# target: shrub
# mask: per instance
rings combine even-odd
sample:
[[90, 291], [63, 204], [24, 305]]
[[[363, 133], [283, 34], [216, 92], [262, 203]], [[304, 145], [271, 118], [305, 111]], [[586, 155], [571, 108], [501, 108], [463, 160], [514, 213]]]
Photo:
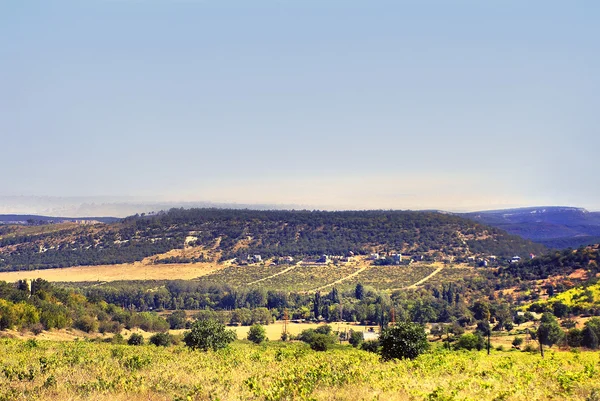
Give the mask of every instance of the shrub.
[[307, 343], [311, 343], [313, 338], [316, 333], [314, 329], [304, 329], [297, 337], [297, 339], [303, 342]]
[[376, 353], [380, 353], [381, 349], [380, 344], [378, 340], [373, 340], [369, 341], [365, 341], [361, 343], [360, 348], [365, 351]]
[[262, 325], [258, 324], [254, 324], [254, 325], [250, 327], [247, 337], [248, 340], [254, 342], [252, 343], [259, 344], [266, 340], [266, 331], [264, 327]]
[[179, 310], [174, 312], [170, 315], [166, 319], [169, 324], [171, 329], [183, 329], [185, 328], [187, 319], [186, 314], [184, 311]]
[[578, 347], [582, 346], [583, 340], [583, 335], [582, 330], [576, 328], [572, 328], [567, 332], [566, 336], [567, 344], [571, 347]]
[[315, 332], [315, 333], [327, 335], [331, 334], [332, 331], [332, 327], [329, 325], [323, 325], [318, 327], [314, 330]]
[[551, 346], [557, 343], [564, 338], [564, 333], [558, 324], [555, 317], [549, 312], [543, 314], [540, 325], [537, 331], [537, 335], [538, 339], [541, 343], [546, 345]]
[[149, 338], [149, 342], [157, 346], [162, 346], [166, 347], [170, 345], [171, 345], [172, 341], [171, 335], [168, 333], [156, 333]]
[[512, 345], [516, 348], [518, 348], [522, 345], [523, 341], [524, 341], [522, 337], [515, 337], [512, 342]]
[[127, 342], [129, 346], [130, 345], [134, 345], [136, 346], [140, 345], [143, 345], [144, 341], [144, 337], [140, 334], [136, 333], [132, 333]]
[[125, 342], [123, 336], [120, 334], [115, 334], [111, 339], [111, 343], [116, 344], [124, 344]]
[[358, 331], [350, 330], [350, 335], [349, 342], [352, 346], [356, 348], [357, 347], [364, 341], [364, 337], [362, 332]]
[[89, 316], [83, 316], [75, 321], [73, 325], [74, 328], [84, 331], [88, 333], [95, 332], [98, 330], [98, 322], [93, 318]]
[[592, 327], [588, 325], [586, 325], [581, 334], [582, 334], [582, 339], [581, 344], [586, 347], [592, 349], [597, 349], [599, 344], [599, 340], [598, 337]]
[[44, 329], [44, 326], [40, 323], [34, 323], [30, 328], [33, 334], [37, 336], [37, 335], [41, 334]]
[[193, 349], [200, 349], [207, 352], [209, 349], [216, 350], [227, 347], [229, 343], [233, 342], [237, 337], [235, 332], [231, 330], [227, 330], [223, 324], [215, 320], [209, 320], [197, 321], [193, 323], [190, 331], [185, 333], [184, 341], [187, 346]]
[[387, 360], [396, 358], [401, 359], [413, 359], [428, 349], [429, 345], [425, 331], [423, 326], [415, 323], [403, 322], [387, 328], [382, 331], [379, 341], [381, 345], [381, 354], [383, 358]]
[[335, 342], [335, 338], [330, 335], [318, 333], [315, 333], [310, 344], [311, 349], [318, 351], [325, 351], [331, 348]]
[[480, 333], [476, 332], [475, 334], [467, 333], [460, 336], [456, 344], [454, 345], [455, 349], [462, 349], [471, 350], [475, 349], [479, 351], [485, 348], [485, 340]]

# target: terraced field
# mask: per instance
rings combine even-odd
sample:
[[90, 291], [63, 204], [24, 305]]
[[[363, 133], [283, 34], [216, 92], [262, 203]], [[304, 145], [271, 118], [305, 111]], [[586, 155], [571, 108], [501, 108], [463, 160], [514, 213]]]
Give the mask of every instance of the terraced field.
[[285, 291], [311, 291], [317, 288], [321, 287], [350, 275], [354, 273], [362, 267], [358, 265], [324, 266], [305, 265], [301, 265], [286, 273], [261, 282], [254, 285], [269, 289], [275, 289]]
[[456, 267], [452, 266], [443, 269], [436, 275], [428, 280], [426, 283], [436, 285], [456, 281], [466, 277], [471, 277], [480, 274], [481, 270], [475, 268], [467, 267]]
[[373, 266], [345, 283], [348, 286], [354, 286], [358, 283], [365, 285], [371, 286], [377, 289], [400, 289], [411, 285], [426, 277], [435, 271], [438, 268], [434, 266]]
[[[230, 266], [219, 270], [207, 275], [200, 277], [199, 281], [209, 284], [226, 284], [232, 287], [242, 287], [246, 286], [250, 283], [263, 279], [281, 272], [290, 267], [288, 266], [280, 266], [276, 265], [264, 266], [257, 265], [255, 266]], [[263, 281], [259, 284], [266, 284], [267, 281]]]
[[438, 284], [456, 281], [464, 277], [477, 274], [477, 270], [472, 268], [454, 267], [446, 267], [437, 271], [442, 266], [432, 265], [394, 266], [367, 266], [363, 264], [351, 264], [353, 265], [329, 266], [304, 265], [294, 266], [265, 266], [227, 267], [199, 278], [203, 283], [226, 284], [232, 287], [257, 287], [285, 291], [312, 291], [342, 280], [334, 285], [340, 289], [346, 289], [353, 288], [358, 283], [374, 287], [379, 290], [397, 290], [407, 288], [426, 279], [422, 284]]

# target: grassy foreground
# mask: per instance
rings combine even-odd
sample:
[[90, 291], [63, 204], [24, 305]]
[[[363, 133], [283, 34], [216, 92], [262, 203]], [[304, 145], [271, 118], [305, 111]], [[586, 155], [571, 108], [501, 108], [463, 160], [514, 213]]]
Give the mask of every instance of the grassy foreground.
[[523, 352], [493, 352], [490, 357], [483, 352], [450, 352], [439, 350], [423, 355], [413, 361], [380, 362], [378, 355], [344, 347], [321, 353], [310, 350], [305, 344], [273, 342], [260, 346], [238, 341], [228, 349], [206, 353], [189, 350], [182, 346], [163, 348], [152, 346], [139, 347], [79, 341], [74, 342], [26, 341], [0, 338], [0, 400], [129, 400], [285, 400], [294, 399], [339, 400], [546, 400], [554, 399], [583, 400], [600, 400], [600, 353], [547, 352], [546, 358]]

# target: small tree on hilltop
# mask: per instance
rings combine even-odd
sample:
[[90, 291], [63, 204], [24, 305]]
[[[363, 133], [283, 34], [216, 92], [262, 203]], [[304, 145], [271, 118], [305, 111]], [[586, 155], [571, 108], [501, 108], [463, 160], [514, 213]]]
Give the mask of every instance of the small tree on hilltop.
[[190, 331], [185, 333], [184, 341], [187, 346], [193, 349], [200, 349], [207, 352], [209, 349], [216, 350], [227, 347], [229, 343], [233, 342], [237, 337], [236, 333], [231, 330], [227, 330], [223, 324], [215, 320], [206, 320], [202, 321], [196, 321], [192, 326]]
[[381, 352], [382, 357], [387, 360], [396, 358], [401, 359], [413, 359], [422, 353], [429, 349], [429, 345], [424, 327], [416, 323], [402, 322], [390, 327], [385, 328], [382, 332], [379, 341], [382, 347]]
[[254, 342], [252, 343], [259, 344], [266, 340], [266, 331], [264, 327], [262, 325], [258, 324], [254, 324], [254, 325], [250, 327], [247, 337], [248, 340]]

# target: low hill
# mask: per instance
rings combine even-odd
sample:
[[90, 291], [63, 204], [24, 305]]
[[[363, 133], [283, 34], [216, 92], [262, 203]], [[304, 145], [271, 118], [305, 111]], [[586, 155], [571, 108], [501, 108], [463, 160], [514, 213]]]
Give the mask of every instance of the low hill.
[[590, 212], [582, 208], [566, 207], [533, 207], [526, 208], [485, 211], [460, 214], [462, 216], [477, 222], [495, 227], [530, 240], [543, 244], [548, 247], [560, 249], [569, 248], [576, 248], [583, 245], [588, 245], [600, 242], [600, 212]]
[[486, 257], [492, 255], [507, 258], [517, 255], [524, 256], [545, 251], [544, 247], [497, 229], [482, 225], [458, 216], [433, 212], [389, 211], [350, 211], [336, 212], [314, 211], [272, 211], [217, 209], [174, 209], [151, 216], [132, 216], [116, 223], [72, 226], [58, 224], [56, 230], [34, 231], [24, 232], [22, 228], [11, 226], [0, 227], [0, 270], [11, 270], [125, 263], [137, 261], [176, 249], [190, 248], [194, 257], [190, 260], [177, 256], [177, 262], [198, 261], [222, 261], [257, 254], [264, 258], [288, 256], [297, 257], [327, 255], [365, 254], [384, 251], [423, 255], [435, 260], [449, 258]]

